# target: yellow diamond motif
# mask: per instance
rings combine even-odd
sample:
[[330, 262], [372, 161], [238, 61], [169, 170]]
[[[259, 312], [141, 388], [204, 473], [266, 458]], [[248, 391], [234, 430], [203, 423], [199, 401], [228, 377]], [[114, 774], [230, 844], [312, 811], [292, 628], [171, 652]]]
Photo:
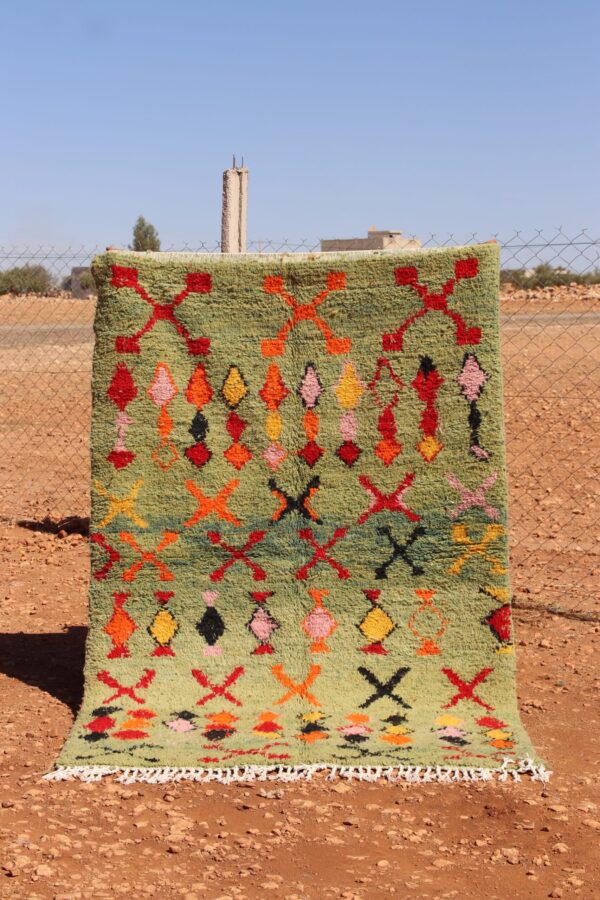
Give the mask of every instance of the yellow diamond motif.
[[441, 727], [448, 727], [457, 726], [462, 724], [463, 720], [456, 716], [451, 714], [442, 714], [435, 719], [435, 724]]
[[385, 730], [390, 734], [406, 734], [410, 733], [410, 729], [406, 726], [402, 725], [391, 725]]
[[421, 454], [428, 463], [432, 462], [444, 446], [433, 436], [429, 435], [421, 441], [417, 446], [417, 448]]
[[340, 406], [347, 410], [354, 409], [358, 404], [365, 389], [360, 379], [353, 363], [347, 362], [337, 385], [334, 389], [336, 395]]
[[379, 642], [384, 640], [394, 629], [394, 624], [389, 616], [381, 607], [377, 606], [369, 611], [358, 627], [369, 642]]
[[271, 441], [275, 441], [279, 439], [282, 429], [282, 420], [280, 414], [274, 411], [270, 411], [267, 415], [265, 423], [265, 432]]
[[224, 382], [222, 389], [222, 394], [228, 406], [233, 409], [238, 405], [248, 392], [248, 388], [239, 369], [235, 366], [231, 366]]
[[160, 646], [164, 646], [168, 645], [178, 630], [177, 624], [172, 614], [166, 609], [160, 609], [157, 613], [150, 628], [148, 629], [151, 635]]

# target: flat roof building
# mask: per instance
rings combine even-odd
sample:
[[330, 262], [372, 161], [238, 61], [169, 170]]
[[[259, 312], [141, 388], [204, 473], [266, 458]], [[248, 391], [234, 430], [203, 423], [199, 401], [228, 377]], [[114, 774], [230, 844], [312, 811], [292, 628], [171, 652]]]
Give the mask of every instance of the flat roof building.
[[370, 228], [366, 238], [331, 239], [321, 240], [321, 252], [332, 252], [348, 250], [385, 250], [390, 251], [412, 249], [417, 249], [422, 245], [418, 239], [404, 237], [400, 231], [382, 230]]

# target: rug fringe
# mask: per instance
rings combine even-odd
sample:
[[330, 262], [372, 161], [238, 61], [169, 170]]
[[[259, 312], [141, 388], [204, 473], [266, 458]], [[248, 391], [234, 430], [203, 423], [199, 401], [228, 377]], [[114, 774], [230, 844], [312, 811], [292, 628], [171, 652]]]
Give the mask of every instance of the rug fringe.
[[240, 782], [269, 781], [289, 782], [310, 780], [317, 772], [328, 772], [327, 780], [343, 779], [374, 782], [384, 778], [390, 782], [427, 783], [431, 782], [452, 783], [458, 782], [509, 781], [520, 782], [522, 775], [530, 775], [533, 781], [548, 782], [552, 773], [542, 764], [536, 764], [530, 758], [516, 762], [506, 758], [499, 768], [472, 767], [410, 766], [341, 766], [322, 764], [289, 766], [279, 765], [271, 766], [251, 765], [228, 768], [138, 767], [92, 766], [59, 766], [42, 777], [49, 781], [60, 781], [76, 779], [87, 782], [97, 782], [106, 776], [115, 775], [118, 782], [126, 784], [141, 783], [159, 784], [184, 781], [229, 783]]

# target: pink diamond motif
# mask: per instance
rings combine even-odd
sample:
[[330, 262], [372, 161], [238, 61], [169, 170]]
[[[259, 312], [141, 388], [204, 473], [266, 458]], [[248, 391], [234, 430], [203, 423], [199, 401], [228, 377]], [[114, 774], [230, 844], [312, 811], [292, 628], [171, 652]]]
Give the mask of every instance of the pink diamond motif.
[[466, 355], [461, 372], [457, 378], [457, 381], [461, 388], [462, 393], [469, 402], [474, 402], [478, 399], [485, 384], [490, 378], [489, 374], [482, 368], [475, 354], [471, 353]]
[[329, 648], [324, 641], [337, 629], [337, 623], [330, 611], [323, 605], [323, 601], [329, 592], [325, 590], [309, 589], [309, 593], [314, 602], [314, 606], [302, 621], [301, 626], [304, 631], [313, 641], [310, 647], [310, 652], [314, 653], [323, 652], [329, 652]]
[[262, 455], [265, 460], [271, 469], [275, 471], [287, 457], [288, 455], [287, 451], [279, 444], [271, 444], [265, 450]]
[[298, 392], [306, 408], [312, 408], [316, 405], [323, 390], [323, 388], [315, 368], [310, 364], [306, 366], [305, 373], [302, 379]]
[[263, 607], [259, 607], [254, 611], [250, 621], [247, 626], [257, 640], [263, 642], [268, 641], [272, 633], [280, 627], [267, 610]]
[[156, 368], [155, 374], [151, 384], [148, 390], [148, 394], [157, 407], [161, 407], [167, 405], [175, 396], [179, 392], [167, 365], [161, 362]]

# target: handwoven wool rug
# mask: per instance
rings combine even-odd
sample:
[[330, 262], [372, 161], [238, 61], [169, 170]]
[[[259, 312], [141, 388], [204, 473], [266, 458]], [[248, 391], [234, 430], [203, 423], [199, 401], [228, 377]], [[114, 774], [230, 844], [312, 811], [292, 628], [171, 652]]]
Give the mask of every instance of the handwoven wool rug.
[[517, 712], [507, 553], [507, 526], [498, 317], [499, 248], [489, 244], [421, 252], [226, 257], [109, 252], [96, 258], [92, 269], [99, 288], [93, 385], [90, 627], [82, 708], [51, 777], [94, 779], [115, 772], [123, 781], [220, 780], [309, 777], [320, 769], [350, 777], [448, 781], [549, 775], [533, 751]]

